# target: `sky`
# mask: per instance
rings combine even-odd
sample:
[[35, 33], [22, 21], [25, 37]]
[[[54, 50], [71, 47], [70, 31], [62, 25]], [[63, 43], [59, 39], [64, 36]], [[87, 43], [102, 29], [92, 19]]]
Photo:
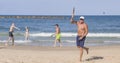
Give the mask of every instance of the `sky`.
[[75, 14], [78, 15], [103, 15], [104, 12], [107, 15], [120, 15], [120, 7], [119, 9], [120, 4], [120, 0], [0, 0], [0, 15], [71, 15], [72, 11], [72, 8], [75, 7]]

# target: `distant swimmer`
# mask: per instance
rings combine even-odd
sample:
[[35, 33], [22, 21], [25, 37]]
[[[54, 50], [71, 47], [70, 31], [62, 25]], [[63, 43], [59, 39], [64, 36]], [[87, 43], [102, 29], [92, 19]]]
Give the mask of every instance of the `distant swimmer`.
[[74, 21], [73, 17], [74, 19], [74, 9], [73, 7], [73, 12], [71, 20], [70, 20], [72, 24], [76, 24], [77, 26], [77, 31], [78, 29], [76, 40], [77, 47], [80, 49], [80, 61], [82, 61], [83, 51], [83, 49], [85, 49], [88, 55], [88, 52], [89, 48], [85, 47], [84, 48], [84, 43], [87, 35], [88, 33], [88, 26], [84, 21], [84, 16], [81, 16], [79, 21]]
[[58, 24], [55, 25], [56, 30], [55, 35], [56, 39], [55, 37], [54, 47], [56, 47], [56, 42], [58, 41], [60, 44], [60, 48], [62, 46], [61, 39], [60, 41], [61, 37], [61, 33], [60, 35], [61, 31], [60, 33], [60, 28]]
[[7, 46], [10, 40], [12, 40], [12, 46], [14, 46], [14, 38], [13, 31], [14, 33], [14, 28], [18, 30], [21, 30], [17, 27], [16, 27], [14, 23], [12, 23], [9, 30], [9, 36], [8, 43], [7, 41], [5, 45]]
[[26, 25], [25, 30], [26, 30], [24, 36], [25, 34], [25, 40], [29, 40], [29, 30], [27, 26]]

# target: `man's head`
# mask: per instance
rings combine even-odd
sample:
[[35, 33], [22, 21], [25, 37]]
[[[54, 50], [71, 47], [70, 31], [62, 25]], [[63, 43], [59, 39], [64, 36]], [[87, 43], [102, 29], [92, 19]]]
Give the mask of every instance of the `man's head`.
[[84, 23], [84, 18], [85, 20], [84, 16], [80, 16], [80, 22], [81, 24]]
[[25, 28], [28, 29], [27, 25]]
[[57, 24], [54, 25], [57, 27], [59, 27], [59, 25]]
[[60, 26], [57, 24], [55, 24], [55, 28], [58, 28]]

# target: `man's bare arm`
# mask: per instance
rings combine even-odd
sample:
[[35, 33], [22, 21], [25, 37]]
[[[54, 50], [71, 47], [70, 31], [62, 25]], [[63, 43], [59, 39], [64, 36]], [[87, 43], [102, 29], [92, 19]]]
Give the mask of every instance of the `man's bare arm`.
[[89, 25], [85, 24], [85, 32], [84, 36], [87, 36], [88, 32], [88, 26]]
[[71, 17], [70, 23], [71, 21], [71, 24], [77, 24], [77, 21], [74, 21]]
[[15, 29], [19, 30], [21, 29], [15, 26], [14, 27]]
[[77, 24], [77, 21], [74, 21], [74, 16], [75, 8], [73, 8], [72, 15], [70, 22], [73, 24]]

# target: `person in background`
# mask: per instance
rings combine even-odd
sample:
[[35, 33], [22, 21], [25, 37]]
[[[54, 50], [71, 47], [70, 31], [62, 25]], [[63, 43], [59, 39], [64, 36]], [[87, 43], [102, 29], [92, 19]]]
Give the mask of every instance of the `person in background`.
[[29, 40], [29, 30], [27, 26], [25, 28], [26, 32], [25, 30], [25, 40]]
[[12, 23], [9, 30], [9, 36], [8, 43], [7, 41], [5, 45], [7, 46], [10, 40], [12, 40], [12, 46], [14, 46], [14, 36], [13, 31], [14, 33], [14, 28], [18, 30], [21, 30], [17, 27], [16, 27], [14, 23]]
[[61, 36], [60, 32], [61, 34], [60, 29], [60, 28], [58, 24], [55, 25], [56, 30], [55, 35], [56, 39], [55, 37], [54, 47], [56, 47], [56, 42], [58, 41], [60, 44], [60, 48], [62, 46], [61, 39], [60, 41]]

